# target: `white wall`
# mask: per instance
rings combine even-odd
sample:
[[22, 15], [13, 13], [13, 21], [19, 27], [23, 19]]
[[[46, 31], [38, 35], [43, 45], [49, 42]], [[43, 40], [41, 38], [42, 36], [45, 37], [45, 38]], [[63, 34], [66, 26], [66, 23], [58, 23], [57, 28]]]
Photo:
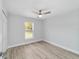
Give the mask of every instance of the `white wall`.
[[[0, 16], [0, 52], [2, 51], [2, 20]], [[0, 15], [1, 16], [1, 15]]]
[[0, 16], [0, 52], [3, 51], [1, 52], [5, 52], [7, 48], [7, 20], [2, 11], [1, 9]]
[[[26, 43], [30, 41], [37, 40], [39, 40], [43, 38], [43, 28], [42, 30], [43, 26], [42, 28], [43, 22], [40, 20], [29, 18], [24, 17], [16, 15], [9, 14], [8, 21], [8, 46], [14, 46], [19, 44]], [[24, 22], [26, 21], [30, 21], [34, 22], [34, 38], [29, 40], [25, 40], [24, 33]]]
[[45, 23], [45, 36], [48, 41], [51, 41], [64, 47], [74, 50], [79, 52], [79, 10], [74, 11], [68, 13], [68, 14], [57, 16], [51, 18], [46, 20]]
[[2, 51], [2, 23], [1, 12], [2, 4], [1, 6], [2, 2], [1, 0], [0, 1], [0, 51]]
[[[2, 50], [2, 21], [1, 12], [2, 4], [2, 0], [0, 0], [0, 53]], [[2, 59], [2, 57], [0, 57], [0, 59]]]
[[6, 16], [2, 13], [1, 15], [2, 19], [2, 48], [3, 52], [5, 52], [7, 48], [7, 20]]

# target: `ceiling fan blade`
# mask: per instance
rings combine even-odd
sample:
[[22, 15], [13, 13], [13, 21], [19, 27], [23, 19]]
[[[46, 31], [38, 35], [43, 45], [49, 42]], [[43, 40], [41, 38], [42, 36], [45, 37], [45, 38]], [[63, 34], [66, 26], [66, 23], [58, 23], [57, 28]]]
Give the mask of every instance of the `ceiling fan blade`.
[[35, 14], [40, 15], [44, 15], [51, 14], [51, 11], [50, 10], [42, 9], [38, 9], [40, 10], [36, 9], [32, 12]]
[[32, 11], [34, 12], [33, 13], [38, 14], [40, 13], [36, 11]]
[[43, 14], [51, 14], [51, 11], [46, 11], [48, 12], [44, 12]]

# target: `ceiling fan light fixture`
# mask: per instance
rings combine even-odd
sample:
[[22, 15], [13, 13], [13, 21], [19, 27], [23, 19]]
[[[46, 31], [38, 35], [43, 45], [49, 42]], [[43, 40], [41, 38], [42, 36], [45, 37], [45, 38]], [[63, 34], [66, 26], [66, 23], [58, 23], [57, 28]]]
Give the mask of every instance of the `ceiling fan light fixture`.
[[39, 18], [43, 17], [41, 16], [43, 15], [38, 15]]

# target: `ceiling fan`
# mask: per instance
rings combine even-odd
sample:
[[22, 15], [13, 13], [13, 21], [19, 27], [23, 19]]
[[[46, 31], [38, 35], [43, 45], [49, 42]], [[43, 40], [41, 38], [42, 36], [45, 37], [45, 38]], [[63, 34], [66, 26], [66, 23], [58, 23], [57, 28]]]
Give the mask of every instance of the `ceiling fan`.
[[39, 9], [41, 10], [34, 10], [33, 13], [37, 14], [37, 15], [39, 18], [43, 16], [43, 15], [47, 15], [52, 13], [51, 12], [50, 10], [43, 9]]

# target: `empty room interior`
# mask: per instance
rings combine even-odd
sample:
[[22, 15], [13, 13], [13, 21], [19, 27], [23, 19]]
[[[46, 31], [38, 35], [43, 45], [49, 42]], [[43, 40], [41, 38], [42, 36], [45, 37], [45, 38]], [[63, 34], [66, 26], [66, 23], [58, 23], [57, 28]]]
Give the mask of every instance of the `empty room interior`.
[[79, 59], [79, 0], [2, 0], [2, 1], [0, 0], [0, 59]]

